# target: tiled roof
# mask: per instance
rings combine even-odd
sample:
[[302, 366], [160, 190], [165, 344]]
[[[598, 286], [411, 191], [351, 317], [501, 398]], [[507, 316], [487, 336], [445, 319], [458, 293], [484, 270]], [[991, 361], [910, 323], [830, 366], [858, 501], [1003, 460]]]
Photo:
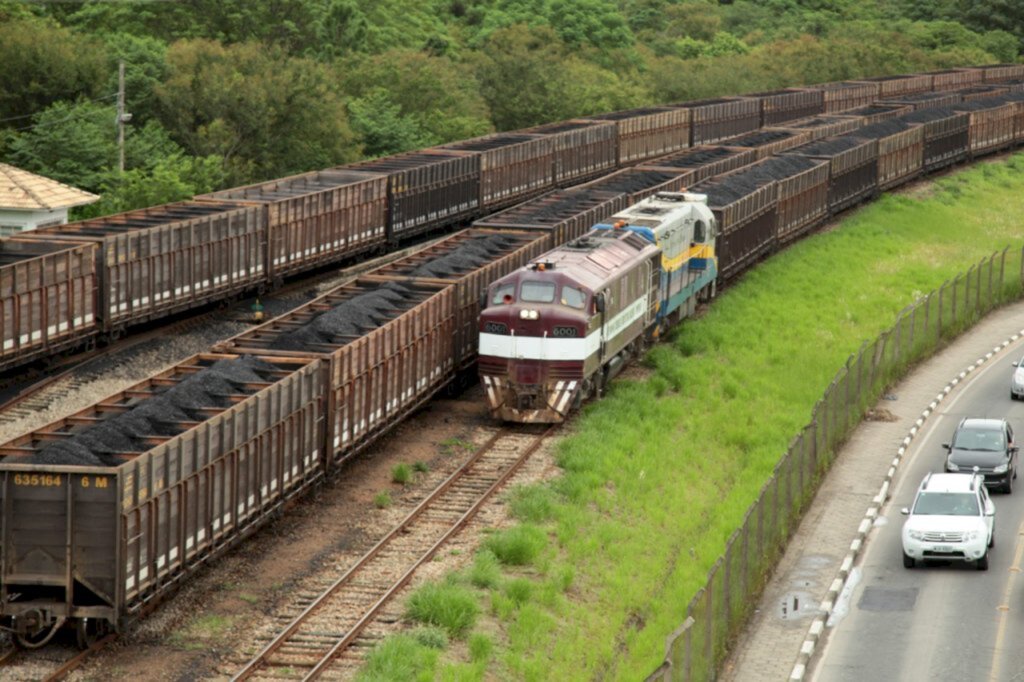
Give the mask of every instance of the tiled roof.
[[4, 163], [0, 163], [0, 209], [7, 208], [29, 210], [48, 210], [78, 206], [92, 203], [99, 200], [99, 196], [77, 189], [53, 180], [25, 171]]

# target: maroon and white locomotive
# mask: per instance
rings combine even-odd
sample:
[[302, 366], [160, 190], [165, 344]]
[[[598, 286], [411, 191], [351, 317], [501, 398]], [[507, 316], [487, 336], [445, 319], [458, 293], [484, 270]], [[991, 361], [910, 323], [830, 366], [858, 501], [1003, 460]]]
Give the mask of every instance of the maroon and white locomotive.
[[479, 325], [479, 373], [492, 414], [502, 420], [531, 423], [559, 423], [588, 396], [600, 395], [606, 384], [668, 324], [693, 311], [696, 300], [713, 292], [715, 283], [714, 218], [702, 194], [661, 193], [614, 216], [612, 224], [598, 225], [587, 234], [549, 252], [491, 285]]

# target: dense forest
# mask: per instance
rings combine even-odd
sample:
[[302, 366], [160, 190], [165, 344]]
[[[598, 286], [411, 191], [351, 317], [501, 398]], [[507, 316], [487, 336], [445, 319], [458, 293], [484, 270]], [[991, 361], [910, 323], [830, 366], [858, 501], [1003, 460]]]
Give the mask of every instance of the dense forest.
[[[254, 3], [246, 0], [27, 3], [0, 1], [0, 160], [102, 194], [104, 200], [77, 213], [83, 217], [175, 200], [198, 193], [483, 134], [616, 109], [864, 76], [1018, 60], [1024, 34], [1024, 5], [1016, 0], [428, 0], [272, 0]], [[118, 62], [125, 62], [127, 111], [133, 114], [126, 135], [126, 171], [117, 172], [116, 102]]]

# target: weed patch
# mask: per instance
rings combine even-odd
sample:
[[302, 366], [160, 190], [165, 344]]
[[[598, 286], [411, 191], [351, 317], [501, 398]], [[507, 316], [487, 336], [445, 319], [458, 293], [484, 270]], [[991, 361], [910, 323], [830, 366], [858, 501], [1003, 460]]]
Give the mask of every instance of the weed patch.
[[406, 617], [418, 622], [441, 627], [451, 638], [461, 638], [472, 627], [479, 613], [479, 608], [476, 597], [470, 590], [450, 582], [425, 584], [410, 596], [406, 609]]

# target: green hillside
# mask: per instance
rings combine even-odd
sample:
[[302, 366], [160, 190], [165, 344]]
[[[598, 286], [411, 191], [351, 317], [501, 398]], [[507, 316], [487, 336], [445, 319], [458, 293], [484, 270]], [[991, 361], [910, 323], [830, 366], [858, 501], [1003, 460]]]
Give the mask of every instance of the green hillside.
[[[186, 0], [175, 2], [0, 3], [0, 159], [103, 195], [104, 201], [82, 210], [81, 217], [178, 199], [197, 193], [484, 134], [615, 109], [863, 76], [1016, 60], [1024, 33], [1024, 10], [1010, 0], [934, 0], [801, 0], [712, 2], [705, 0], [429, 0], [425, 2], [334, 0], [280, 0], [271, 4], [232, 0]], [[118, 60], [126, 62], [127, 110], [133, 114], [127, 135], [127, 173], [116, 174], [115, 102]]]

